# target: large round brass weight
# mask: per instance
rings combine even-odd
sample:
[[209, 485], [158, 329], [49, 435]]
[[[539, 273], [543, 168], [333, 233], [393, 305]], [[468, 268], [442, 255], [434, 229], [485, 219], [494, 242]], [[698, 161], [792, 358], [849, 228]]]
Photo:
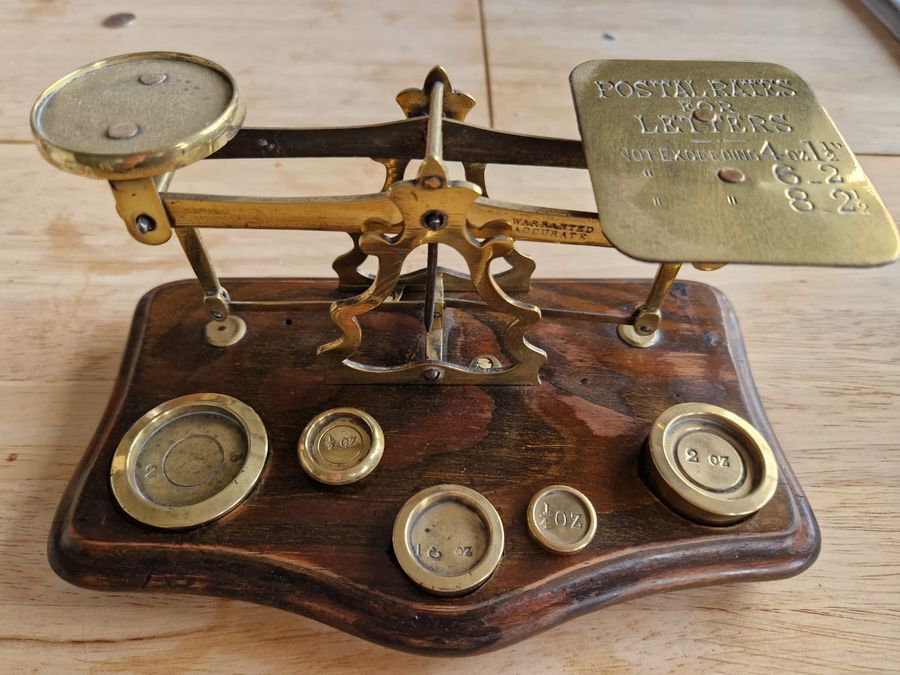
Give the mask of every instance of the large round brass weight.
[[148, 526], [165, 529], [185, 529], [214, 521], [234, 509], [251, 493], [261, 476], [268, 454], [268, 438], [263, 422], [255, 411], [237, 399], [222, 394], [205, 393], [184, 396], [167, 401], [149, 411], [134, 423], [119, 443], [110, 468], [110, 484], [115, 501], [132, 518]]
[[777, 488], [778, 474], [776, 461], [768, 442], [750, 423], [730, 411], [714, 405], [701, 403], [683, 403], [666, 409], [654, 422], [647, 443], [647, 473], [650, 484], [661, 499], [674, 510], [694, 521], [711, 525], [727, 525], [751, 516], [765, 506], [772, 498]]

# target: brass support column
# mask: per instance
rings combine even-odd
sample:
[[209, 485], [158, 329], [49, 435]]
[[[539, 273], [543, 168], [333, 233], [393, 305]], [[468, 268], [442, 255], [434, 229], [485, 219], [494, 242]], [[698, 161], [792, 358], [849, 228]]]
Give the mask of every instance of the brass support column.
[[210, 318], [216, 321], [223, 321], [230, 315], [230, 300], [227, 292], [221, 284], [206, 249], [200, 234], [195, 228], [179, 228], [175, 227], [176, 235], [195, 274], [204, 292], [204, 307]]
[[661, 308], [683, 263], [663, 263], [659, 267], [650, 290], [644, 303], [636, 307], [629, 323], [618, 326], [618, 335], [625, 342], [631, 346], [643, 348], [652, 346], [658, 342], [661, 336], [659, 328], [662, 316]]

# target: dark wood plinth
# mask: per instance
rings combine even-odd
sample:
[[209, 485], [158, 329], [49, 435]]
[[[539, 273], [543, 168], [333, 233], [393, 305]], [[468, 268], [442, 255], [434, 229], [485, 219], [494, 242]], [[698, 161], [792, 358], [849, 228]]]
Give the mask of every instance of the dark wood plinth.
[[[663, 342], [651, 349], [629, 348], [617, 339], [615, 325], [547, 317], [528, 336], [549, 354], [540, 386], [328, 385], [314, 357], [316, 346], [337, 336], [325, 309], [245, 314], [249, 333], [237, 346], [221, 349], [204, 343], [200, 287], [194, 282], [178, 282], [153, 289], [139, 303], [119, 377], [102, 421], [58, 508], [49, 543], [50, 562], [58, 574], [76, 585], [105, 590], [144, 590], [216, 595], [265, 604], [300, 613], [359, 636], [400, 649], [449, 654], [498, 648], [584, 612], [653, 592], [730, 581], [772, 579], [799, 573], [814, 561], [820, 545], [814, 517], [771, 431], [753, 384], [734, 314], [722, 294], [700, 283], [676, 283], [666, 306]], [[199, 392], [228, 393], [258, 411], [269, 432], [270, 455], [259, 486], [239, 508], [213, 524], [186, 532], [165, 532], [141, 526], [122, 514], [111, 497], [108, 476], [112, 454], [126, 429], [146, 411], [172, 397]], [[757, 515], [733, 527], [699, 526], [674, 514], [654, 496], [640, 477], [639, 453], [653, 419], [670, 405], [693, 400], [727, 407], [752, 422], [772, 444], [779, 463], [780, 483], [774, 499]], [[402, 572], [391, 551], [391, 529], [396, 512], [416, 491], [438, 483], [459, 483], [483, 493], [499, 511], [506, 533], [505, 555], [493, 577], [476, 592], [454, 599], [437, 598], [415, 588]], [[343, 488], [315, 484], [300, 468], [295, 448], [302, 429], [315, 413], [336, 406], [358, 406], [373, 415], [383, 426], [387, 445], [380, 466], [364, 481]], [[531, 540], [524, 517], [531, 494], [552, 483], [570, 484], [588, 495], [598, 512], [598, 535], [584, 552], [570, 557], [551, 555]], [[647, 281], [538, 281], [527, 298], [541, 306], [597, 311], [627, 308], [646, 293]], [[365, 318], [370, 356], [401, 361], [413, 349], [420, 325], [412, 318], [382, 311]], [[450, 329], [450, 356], [466, 363], [474, 355], [499, 351], [490, 321], [460, 309], [447, 309], [444, 326]], [[241, 280], [227, 283], [234, 299], [337, 298], [333, 282], [322, 280]]]

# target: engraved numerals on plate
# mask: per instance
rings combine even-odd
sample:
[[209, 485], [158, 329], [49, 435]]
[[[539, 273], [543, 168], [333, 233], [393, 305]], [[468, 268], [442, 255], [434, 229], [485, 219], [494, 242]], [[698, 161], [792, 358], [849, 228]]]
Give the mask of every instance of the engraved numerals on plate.
[[[718, 466], [726, 468], [731, 466], [731, 460], [728, 454], [717, 455], [715, 454], [708, 454], [707, 459], [708, 463], [713, 466]], [[686, 462], [700, 463], [699, 453], [695, 448], [686, 448], [685, 450]]]
[[658, 262], [873, 265], [894, 260], [898, 251], [898, 236], [889, 214], [851, 151], [807, 84], [796, 74], [776, 64], [690, 61], [610, 61], [586, 62], [572, 72], [572, 85], [583, 143], [604, 233], [615, 247], [634, 258]]
[[335, 408], [318, 413], [305, 427], [298, 443], [298, 457], [305, 472], [312, 478], [325, 484], [338, 485], [353, 483], [369, 475], [379, 462], [384, 448], [384, 435], [379, 424], [371, 415], [357, 408]]
[[678, 442], [676, 449], [678, 463], [687, 478], [698, 487], [715, 492], [734, 491], [742, 485], [746, 478], [744, 462], [732, 443], [726, 437], [698, 429], [684, 434]]
[[[455, 547], [452, 552], [457, 556], [470, 558], [474, 557], [472, 546], [464, 546], [460, 545]], [[423, 553], [433, 560], [440, 560], [443, 556], [443, 552], [435, 546], [432, 546]], [[421, 543], [416, 544], [416, 555], [421, 558], [423, 554]]]
[[[842, 172], [847, 170], [838, 167], [835, 151], [843, 145], [839, 143], [822, 143], [816, 152], [816, 145], [807, 141], [806, 144], [812, 157], [805, 151], [790, 154], [800, 158], [790, 163], [777, 162], [773, 164], [772, 169], [775, 178], [786, 185], [784, 192], [791, 208], [800, 213], [810, 213], [819, 209], [842, 215], [865, 215], [869, 213], [869, 207], [856, 190], [846, 186], [847, 178]], [[815, 161], [822, 156], [830, 158], [830, 162]], [[779, 156], [773, 147], [770, 152], [774, 158]], [[810, 192], [816, 194], [814, 199]]]
[[336, 448], [345, 449], [352, 449], [361, 445], [360, 435], [352, 430], [346, 435], [336, 437], [333, 433], [324, 434], [323, 443], [326, 450], [333, 450]]
[[471, 591], [483, 584], [494, 571], [501, 559], [504, 541], [503, 526], [497, 511], [484, 496], [468, 488], [457, 485], [437, 485], [420, 491], [406, 502], [395, 519], [392, 537], [394, 552], [402, 569], [412, 581], [427, 591], [440, 595], [460, 595]]

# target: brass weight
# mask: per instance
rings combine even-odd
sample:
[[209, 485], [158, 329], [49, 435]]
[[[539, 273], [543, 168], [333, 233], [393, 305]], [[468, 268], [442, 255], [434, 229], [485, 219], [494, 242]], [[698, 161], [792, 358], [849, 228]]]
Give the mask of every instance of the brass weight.
[[298, 443], [298, 457], [303, 470], [316, 481], [331, 485], [344, 485], [361, 480], [372, 472], [381, 460], [385, 443], [382, 428], [375, 418], [360, 409], [344, 407], [331, 409], [318, 414], [306, 426]]
[[552, 485], [535, 493], [530, 502], [526, 514], [529, 531], [535, 541], [548, 551], [560, 554], [574, 554], [584, 549], [592, 540], [597, 530], [597, 517], [592, 503], [582, 492], [565, 485]]
[[393, 549], [401, 568], [414, 583], [429, 593], [447, 596], [461, 595], [473, 591], [486, 582], [499, 564], [504, 548], [504, 529], [498, 513], [491, 503], [480, 493], [460, 485], [437, 485], [421, 491], [408, 500], [397, 515], [393, 529]]
[[152, 409], [135, 422], [121, 440], [114, 455], [110, 471], [110, 483], [115, 500], [128, 515], [143, 524], [166, 529], [190, 528], [216, 520], [236, 507], [250, 494], [260, 477], [268, 454], [267, 434], [261, 419], [250, 407], [234, 398], [218, 394], [204, 393], [184, 396], [170, 400]]
[[650, 484], [661, 499], [673, 509], [692, 520], [710, 525], [727, 525], [749, 517], [764, 507], [774, 495], [778, 482], [777, 463], [768, 442], [749, 422], [722, 407], [703, 403], [683, 403], [666, 409], [653, 423], [647, 443], [647, 473]]

